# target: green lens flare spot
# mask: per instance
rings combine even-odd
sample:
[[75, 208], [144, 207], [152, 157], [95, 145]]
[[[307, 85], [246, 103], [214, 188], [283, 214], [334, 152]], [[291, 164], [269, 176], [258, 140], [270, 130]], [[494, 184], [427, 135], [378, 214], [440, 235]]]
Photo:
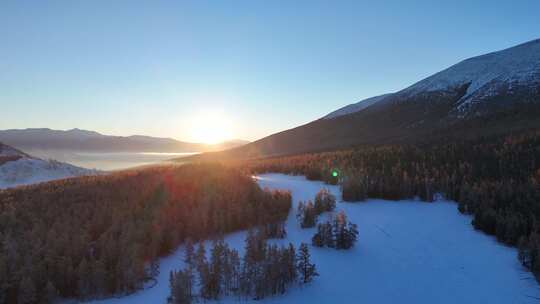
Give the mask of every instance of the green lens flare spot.
[[337, 171], [333, 171], [332, 174], [333, 177], [337, 177], [338, 176], [338, 172]]

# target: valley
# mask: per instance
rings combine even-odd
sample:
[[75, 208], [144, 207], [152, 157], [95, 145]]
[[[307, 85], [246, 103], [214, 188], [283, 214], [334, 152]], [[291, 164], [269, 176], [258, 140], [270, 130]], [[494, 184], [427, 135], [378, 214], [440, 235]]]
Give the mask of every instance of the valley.
[[[338, 199], [337, 210], [344, 210], [352, 221], [359, 225], [359, 242], [352, 250], [342, 251], [310, 246], [311, 255], [320, 275], [307, 285], [300, 287], [293, 287], [285, 294], [257, 301], [246, 299], [242, 303], [396, 303], [536, 303], [540, 293], [533, 275], [521, 266], [516, 258], [517, 250], [498, 243], [495, 239], [475, 230], [470, 224], [471, 217], [458, 214], [456, 202], [441, 200], [431, 203], [412, 200], [393, 201], [372, 199], [362, 202], [341, 202], [339, 187], [327, 185], [321, 182], [309, 181], [303, 177], [278, 174], [266, 174], [257, 176], [258, 185], [272, 189], [291, 190], [293, 205], [286, 222], [287, 235], [285, 239], [269, 241], [280, 244], [291, 242], [297, 247], [302, 242], [310, 243], [315, 229], [301, 229], [293, 213], [298, 201], [312, 199], [321, 188], [328, 188]], [[183, 267], [184, 247], [180, 246], [172, 255], [160, 260], [160, 273], [155, 286], [124, 297], [93, 301], [94, 304], [164, 303], [169, 295], [169, 271]], [[226, 235], [224, 240], [232, 247], [242, 252], [246, 235], [244, 231]], [[215, 303], [238, 303], [236, 297], [226, 297]], [[212, 241], [206, 241], [206, 248], [210, 248]]]
[[0, 304], [231, 304], [235, 303], [354, 304], [360, 303], [403, 304], [525, 304], [540, 303], [540, 36], [540, 0], [488, 1], [286, 1], [71, 1], [49, 1], [0, 1], [0, 243]]

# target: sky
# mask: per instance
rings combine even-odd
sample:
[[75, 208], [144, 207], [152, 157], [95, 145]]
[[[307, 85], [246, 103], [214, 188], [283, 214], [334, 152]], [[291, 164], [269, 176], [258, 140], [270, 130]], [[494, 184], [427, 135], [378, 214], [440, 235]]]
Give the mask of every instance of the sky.
[[463, 59], [502, 49], [540, 37], [540, 0], [488, 1], [237, 1], [86, 1], [0, 0], [0, 129], [44, 127], [59, 129], [81, 128], [113, 135], [129, 135], [138, 134], [173, 138], [189, 141], [215, 141], [228, 138], [253, 140], [315, 120], [338, 108], [365, 98], [402, 89]]

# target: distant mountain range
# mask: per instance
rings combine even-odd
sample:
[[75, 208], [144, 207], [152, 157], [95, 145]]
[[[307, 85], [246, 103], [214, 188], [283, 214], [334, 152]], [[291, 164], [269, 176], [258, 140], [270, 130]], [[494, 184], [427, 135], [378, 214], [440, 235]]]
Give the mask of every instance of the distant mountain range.
[[33, 157], [25, 153], [7, 145], [0, 143], [0, 189], [24, 185], [77, 176], [100, 174], [95, 170], [91, 170], [78, 167], [68, 164], [52, 160], [44, 160]]
[[45, 128], [36, 128], [32, 129], [22, 129], [0, 130], [0, 141], [6, 144], [22, 150], [60, 150], [86, 152], [184, 152], [203, 152], [224, 150], [240, 146], [247, 143], [247, 141], [239, 140], [233, 140], [211, 145], [207, 144], [183, 142], [170, 138], [164, 138], [136, 135], [124, 137], [125, 136], [113, 136], [105, 135], [92, 131], [74, 129], [65, 131], [61, 130], [53, 130]]
[[540, 128], [540, 38], [514, 47], [465, 60], [395, 93], [373, 97], [337, 110], [320, 119], [304, 125], [272, 135], [241, 147], [220, 153], [210, 153], [194, 157], [208, 157], [243, 158], [273, 156], [340, 149], [368, 144], [401, 143], [415, 143], [454, 140], [460, 140], [520, 131], [533, 128]]

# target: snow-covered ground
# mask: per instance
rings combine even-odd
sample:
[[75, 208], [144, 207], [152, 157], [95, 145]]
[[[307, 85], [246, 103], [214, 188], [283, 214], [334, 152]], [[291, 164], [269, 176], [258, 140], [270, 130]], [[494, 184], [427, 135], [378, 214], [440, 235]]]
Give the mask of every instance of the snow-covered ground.
[[[538, 303], [540, 296], [538, 285], [531, 274], [525, 271], [517, 261], [515, 249], [501, 245], [493, 238], [474, 230], [470, 222], [470, 217], [459, 214], [454, 203], [445, 201], [434, 202], [368, 200], [367, 202], [351, 203], [338, 202], [337, 210], [345, 210], [350, 220], [359, 225], [359, 241], [353, 249], [348, 251], [337, 251], [333, 249], [309, 247], [320, 276], [311, 284], [300, 287], [293, 287], [284, 295], [251, 302], [256, 303], [473, 303]], [[175, 253], [161, 261], [157, 286], [125, 297], [94, 301], [101, 304], [164, 303], [169, 293], [168, 284], [169, 271], [182, 266], [183, 248], [179, 248]], [[319, 189], [326, 187], [339, 198], [339, 187], [308, 181], [304, 178], [275, 174], [267, 174], [259, 177], [259, 185], [273, 189], [288, 189], [292, 191], [294, 209], [299, 200], [313, 199]], [[278, 242], [293, 242], [297, 248], [301, 241], [309, 243], [315, 229], [300, 229], [292, 210], [287, 221], [287, 239]], [[225, 241], [242, 253], [245, 231], [226, 236]], [[235, 303], [236, 298], [225, 298], [219, 303]]]
[[75, 176], [98, 174], [98, 171], [81, 168], [72, 165], [51, 160], [45, 160], [27, 157], [23, 157], [17, 160], [7, 162], [0, 166], [0, 189], [43, 182]]

